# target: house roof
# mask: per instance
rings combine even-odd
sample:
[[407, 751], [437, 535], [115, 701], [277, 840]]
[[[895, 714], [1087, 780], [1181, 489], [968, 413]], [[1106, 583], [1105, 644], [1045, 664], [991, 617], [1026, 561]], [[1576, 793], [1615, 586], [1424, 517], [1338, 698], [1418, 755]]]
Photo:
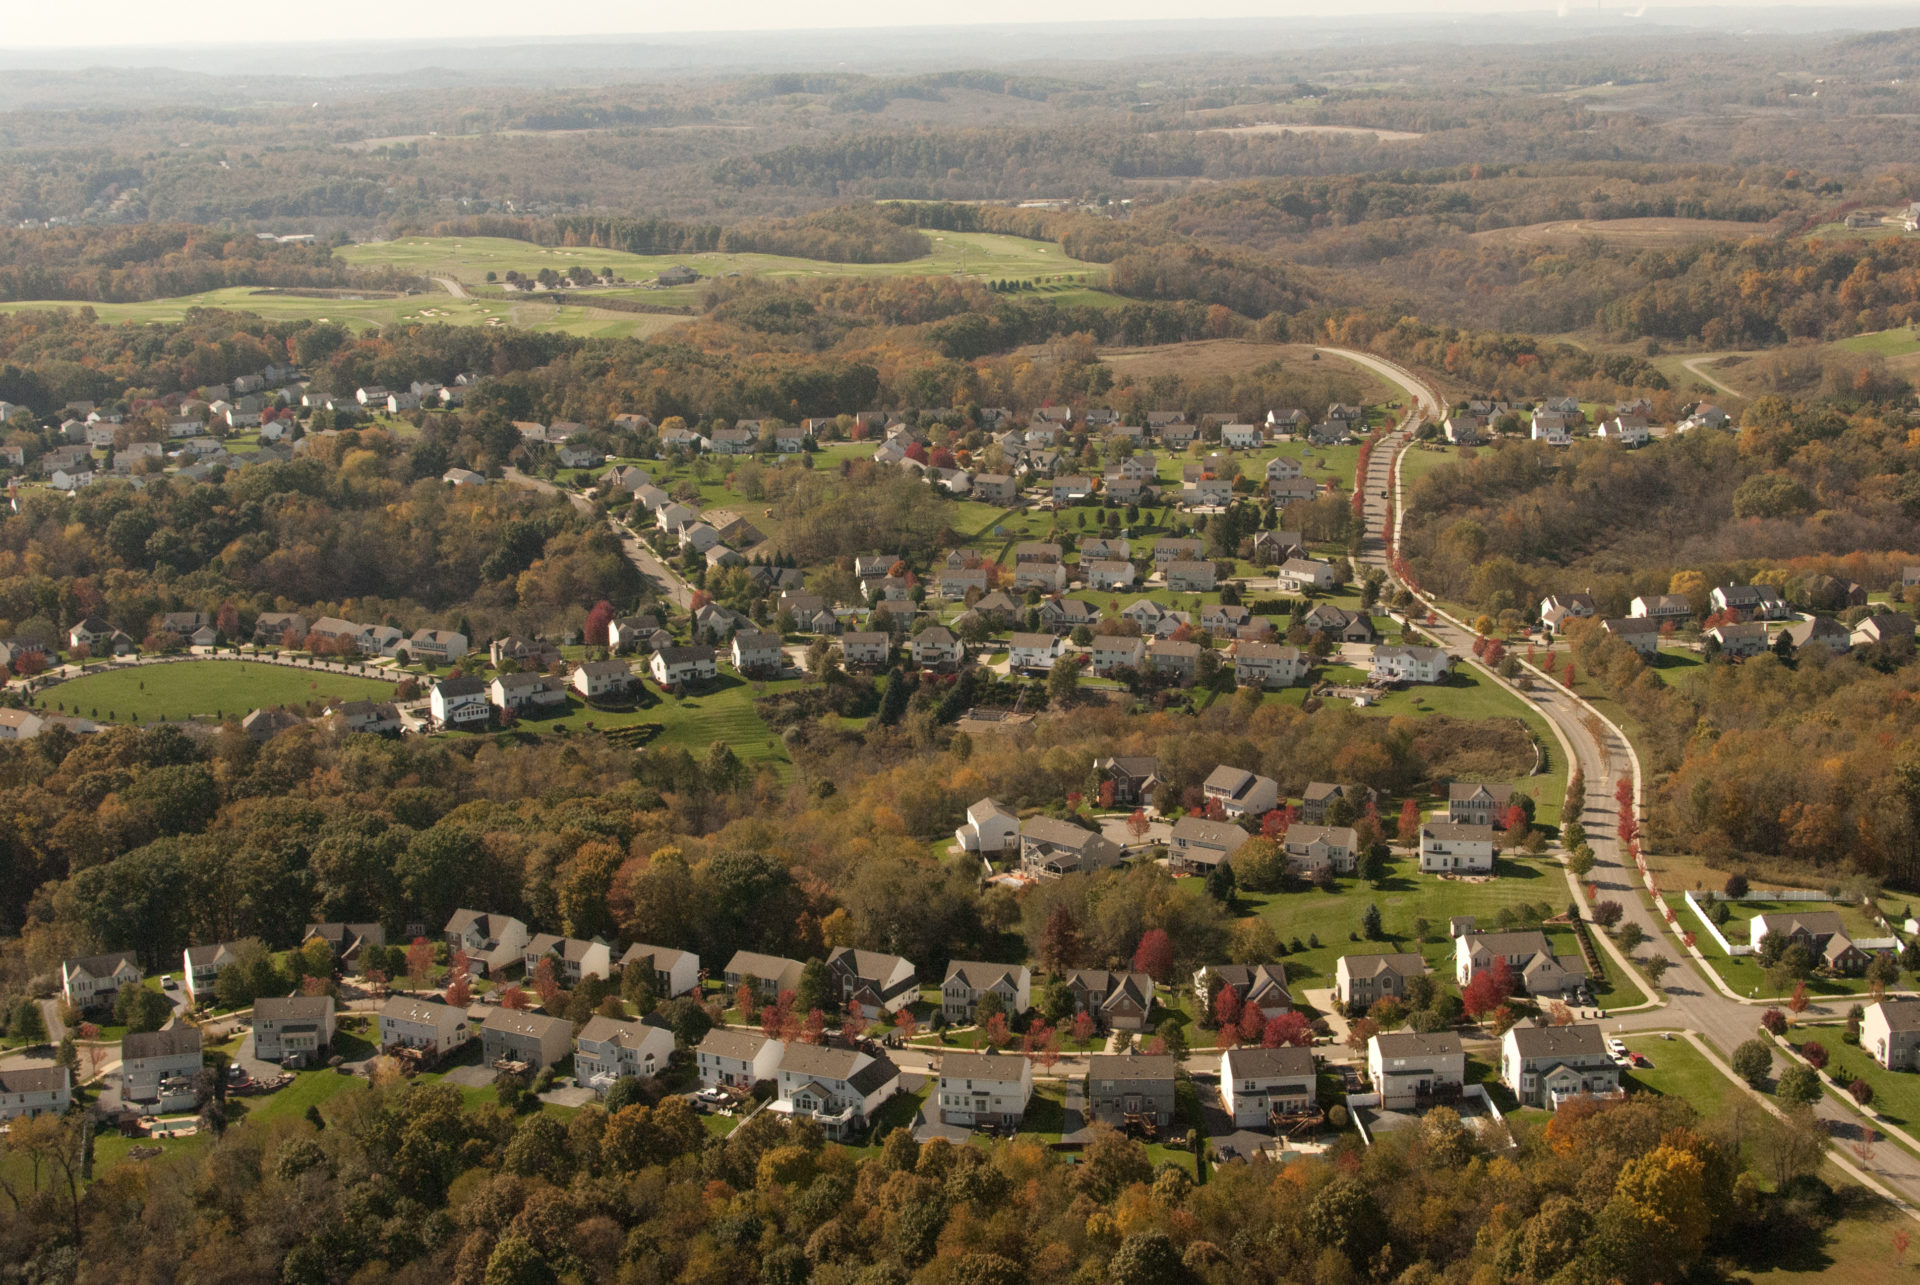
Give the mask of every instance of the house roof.
[[962, 961], [950, 961], [942, 986], [957, 979], [973, 990], [986, 990], [1004, 981], [1017, 989], [1027, 971], [1024, 966]]
[[436, 686], [434, 690], [444, 698], [484, 694], [488, 689], [487, 684], [476, 677], [463, 676], [459, 678], [441, 680]]
[[1577, 1056], [1604, 1056], [1607, 1050], [1600, 1028], [1592, 1023], [1562, 1026], [1540, 1026], [1522, 1025], [1511, 1028], [1508, 1034], [1520, 1056], [1525, 1059], [1558, 1058]]
[[571, 1034], [571, 1026], [566, 1019], [542, 1014], [497, 1007], [490, 1011], [482, 1025], [485, 1030], [543, 1040], [558, 1028]]
[[716, 1027], [709, 1031], [697, 1047], [697, 1052], [751, 1063], [769, 1042], [778, 1043], [770, 1040], [763, 1034], [745, 1029]]
[[1186, 816], [1179, 819], [1172, 828], [1171, 834], [1174, 839], [1188, 843], [1236, 848], [1250, 837], [1244, 829], [1231, 823], [1213, 821], [1203, 817]]
[[816, 1079], [849, 1080], [859, 1068], [864, 1055], [852, 1049], [821, 1046], [796, 1041], [788, 1044], [782, 1055], [779, 1068], [783, 1074], [794, 1074]]
[[1422, 975], [1425, 971], [1425, 959], [1417, 953], [1390, 953], [1370, 955], [1348, 955], [1340, 957], [1339, 963], [1350, 977], [1363, 978], [1377, 977], [1385, 973], [1392, 973], [1405, 977]]
[[135, 952], [125, 951], [67, 960], [64, 968], [71, 974], [81, 973], [98, 978], [110, 977], [123, 963], [138, 967]]
[[1463, 1048], [1459, 1035], [1453, 1032], [1421, 1033], [1408, 1031], [1381, 1034], [1371, 1037], [1383, 1058], [1437, 1057], [1442, 1056], [1463, 1056]]
[[1920, 999], [1910, 998], [1882, 999], [1868, 1010], [1878, 1009], [1890, 1031], [1920, 1031]]
[[636, 1020], [623, 1020], [596, 1014], [588, 1020], [575, 1037], [577, 1041], [587, 1043], [614, 1043], [638, 1052], [644, 1052], [650, 1043], [663, 1056], [673, 1050], [674, 1040], [671, 1032]]
[[1017, 1082], [1023, 1078], [1023, 1069], [1028, 1065], [1026, 1058], [988, 1053], [951, 1052], [942, 1055], [940, 1075], [942, 1080], [960, 1079]]
[[397, 995], [388, 999], [379, 1012], [381, 1018], [431, 1026], [442, 1032], [458, 1028], [467, 1022], [466, 1011], [438, 1001]]
[[1842, 919], [1837, 911], [1788, 911], [1763, 913], [1754, 917], [1762, 925], [1762, 934], [1795, 935], [1801, 933], [1817, 938], [1829, 937], [1843, 931]]
[[804, 966], [798, 961], [782, 957], [777, 957], [746, 951], [737, 951], [722, 972], [739, 976], [752, 976], [762, 981], [778, 983], [790, 980], [797, 981]]
[[1357, 846], [1358, 839], [1356, 830], [1349, 826], [1319, 826], [1304, 824], [1295, 824], [1288, 828], [1285, 835], [1284, 848], [1290, 852], [1304, 848], [1315, 842], [1324, 842], [1332, 846], [1351, 849]]
[[257, 998], [253, 1006], [253, 1016], [256, 1026], [263, 1021], [314, 1021], [326, 1018], [334, 1012], [334, 999], [329, 996], [290, 996]]
[[1496, 806], [1511, 798], [1513, 791], [1512, 785], [1501, 783], [1463, 782], [1454, 782], [1449, 785], [1449, 802], [1469, 802], [1484, 793]]
[[617, 964], [623, 969], [629, 964], [644, 959], [649, 960], [654, 970], [669, 971], [684, 958], [698, 958], [689, 952], [672, 948], [637, 943], [629, 946]]
[[1421, 836], [1423, 840], [1429, 837], [1437, 840], [1466, 842], [1471, 841], [1493, 842], [1494, 831], [1490, 825], [1477, 825], [1435, 821], [1421, 825]]
[[68, 1069], [63, 1064], [50, 1067], [22, 1068], [0, 1070], [0, 1092], [12, 1093], [55, 1092], [71, 1087]]
[[1486, 933], [1472, 932], [1464, 934], [1470, 951], [1503, 956], [1520, 956], [1551, 953], [1549, 944], [1544, 933], [1538, 930], [1521, 930], [1523, 931]]
[[183, 1055], [198, 1055], [202, 1048], [202, 1034], [199, 1028], [183, 1023], [159, 1031], [131, 1033], [124, 1037], [122, 1043], [122, 1061], [131, 1061], [144, 1058]]
[[1089, 1057], [1089, 1077], [1095, 1079], [1132, 1080], [1162, 1080], [1170, 1082], [1175, 1078], [1177, 1064], [1173, 1056], [1129, 1052], [1120, 1054], [1096, 1054]]
[[1272, 1048], [1231, 1048], [1222, 1057], [1222, 1083], [1245, 1078], [1294, 1078], [1313, 1077], [1316, 1073], [1312, 1051], [1308, 1048], [1293, 1046]]
[[1079, 852], [1116, 847], [1112, 842], [1099, 833], [1051, 817], [1031, 817], [1022, 825], [1022, 837]]

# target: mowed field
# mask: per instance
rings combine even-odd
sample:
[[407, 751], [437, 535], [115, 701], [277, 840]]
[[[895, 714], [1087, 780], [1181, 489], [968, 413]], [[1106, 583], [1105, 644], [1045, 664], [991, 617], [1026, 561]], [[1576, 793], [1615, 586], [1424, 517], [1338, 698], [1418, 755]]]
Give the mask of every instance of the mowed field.
[[655, 288], [650, 283], [665, 269], [682, 264], [709, 278], [748, 274], [783, 279], [824, 279], [847, 276], [895, 277], [960, 275], [981, 280], [1045, 281], [1056, 286], [1090, 289], [1106, 279], [1103, 267], [1070, 258], [1058, 245], [1006, 235], [928, 231], [933, 252], [920, 258], [894, 263], [846, 264], [768, 254], [703, 254], [646, 256], [588, 247], [549, 247], [503, 238], [409, 238], [343, 247], [338, 254], [355, 266], [389, 266], [424, 275], [452, 277], [472, 288], [485, 289], [488, 271], [503, 279], [509, 269], [530, 276], [547, 267], [560, 272], [573, 265], [608, 269], [635, 285], [595, 289], [581, 294], [583, 301], [598, 295], [676, 306], [695, 303], [702, 286]]
[[[1117, 373], [1143, 378], [1174, 373], [1190, 380], [1249, 372], [1276, 362], [1289, 374], [1354, 377], [1362, 383], [1365, 403], [1374, 404], [1395, 400], [1401, 395], [1398, 389], [1352, 363], [1318, 352], [1313, 346], [1301, 344], [1269, 344], [1233, 339], [1219, 339], [1104, 350], [1100, 357]], [[1302, 408], [1317, 415], [1324, 407]], [[1039, 354], [1043, 349], [1037, 346], [1024, 351]]]
[[35, 301], [0, 303], [0, 310], [35, 310], [89, 307], [103, 322], [140, 324], [178, 322], [193, 308], [214, 308], [250, 313], [274, 320], [308, 319], [337, 322], [358, 331], [398, 324], [432, 324], [510, 326], [533, 331], [557, 331], [584, 337], [618, 338], [644, 337], [685, 321], [680, 316], [625, 313], [574, 305], [559, 305], [531, 300], [459, 299], [440, 293], [381, 298], [311, 297], [246, 286], [152, 301], [84, 304], [72, 301]]
[[1476, 239], [1541, 246], [1576, 243], [1588, 237], [1598, 237], [1610, 243], [1645, 248], [1661, 248], [1714, 239], [1741, 239], [1754, 236], [1769, 237], [1779, 235], [1779, 230], [1771, 224], [1667, 217], [1663, 218], [1631, 218], [1612, 220], [1562, 220], [1472, 233]]
[[251, 662], [206, 660], [114, 668], [93, 673], [49, 689], [42, 696], [43, 707], [104, 722], [137, 723], [186, 720], [190, 717], [243, 716], [252, 710], [314, 700], [391, 699], [395, 685], [382, 681]]

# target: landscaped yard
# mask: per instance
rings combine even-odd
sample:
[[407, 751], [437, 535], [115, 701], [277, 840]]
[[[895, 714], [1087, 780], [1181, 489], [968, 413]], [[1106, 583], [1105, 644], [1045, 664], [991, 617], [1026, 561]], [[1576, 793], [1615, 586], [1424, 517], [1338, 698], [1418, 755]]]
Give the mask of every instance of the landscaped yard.
[[1743, 1093], [1742, 1089], [1718, 1070], [1700, 1051], [1684, 1038], [1665, 1039], [1651, 1035], [1637, 1035], [1624, 1040], [1630, 1052], [1643, 1054], [1654, 1064], [1649, 1069], [1625, 1069], [1621, 1080], [1629, 1092], [1642, 1091], [1683, 1098], [1695, 1107], [1703, 1117], [1712, 1118]]
[[101, 721], [127, 722], [182, 721], [193, 718], [242, 717], [253, 709], [353, 699], [391, 700], [395, 685], [384, 681], [248, 661], [202, 660], [122, 667], [92, 673], [44, 691], [40, 699], [41, 707]]
[[[1734, 946], [1751, 943], [1751, 920], [1757, 915], [1797, 911], [1840, 913], [1844, 930], [1853, 939], [1879, 937], [1887, 935], [1858, 907], [1835, 902], [1746, 902], [1725, 902], [1731, 912], [1727, 922], [1718, 928]], [[1748, 997], [1791, 994], [1791, 985], [1783, 990], [1768, 985], [1765, 967], [1757, 956], [1730, 956], [1724, 953], [1691, 911], [1680, 908], [1680, 928], [1694, 933], [1696, 944], [1718, 974], [1738, 993]], [[1807, 980], [1808, 993], [1815, 996], [1864, 995], [1871, 987], [1865, 976], [1829, 976], [1817, 974]], [[1702, 906], [1713, 914], [1713, 906], [1703, 900]]]
[[1872, 1108], [1891, 1123], [1910, 1132], [1920, 1129], [1920, 1073], [1883, 1070], [1861, 1047], [1844, 1043], [1843, 1028], [1836, 1026], [1799, 1027], [1789, 1033], [1789, 1039], [1797, 1049], [1807, 1040], [1817, 1041], [1830, 1054], [1826, 1072], [1842, 1085], [1850, 1084], [1856, 1078], [1864, 1080], [1873, 1088]]

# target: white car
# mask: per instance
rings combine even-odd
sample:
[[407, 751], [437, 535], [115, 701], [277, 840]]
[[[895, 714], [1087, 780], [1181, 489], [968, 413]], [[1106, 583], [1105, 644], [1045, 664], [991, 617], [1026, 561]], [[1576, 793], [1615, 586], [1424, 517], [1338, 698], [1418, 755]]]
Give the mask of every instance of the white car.
[[1625, 1056], [1628, 1051], [1623, 1041], [1618, 1038], [1610, 1038], [1607, 1042], [1608, 1049], [1617, 1057]]

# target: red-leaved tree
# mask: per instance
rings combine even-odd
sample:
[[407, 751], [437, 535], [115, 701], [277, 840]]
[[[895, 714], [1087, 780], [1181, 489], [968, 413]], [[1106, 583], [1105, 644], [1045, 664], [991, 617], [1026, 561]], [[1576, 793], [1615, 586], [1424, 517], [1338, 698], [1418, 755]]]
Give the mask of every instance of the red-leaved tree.
[[1415, 846], [1419, 841], [1420, 814], [1417, 802], [1412, 798], [1407, 798], [1403, 803], [1398, 824], [1398, 842], [1404, 846]]
[[425, 937], [416, 937], [405, 953], [410, 984], [416, 989], [424, 988], [430, 975], [433, 959], [433, 951], [431, 945]]
[[1153, 928], [1144, 933], [1138, 945], [1132, 961], [1134, 971], [1147, 973], [1158, 982], [1164, 982], [1171, 973], [1173, 960], [1173, 947], [1169, 936], [1163, 929]]
[[1309, 1020], [1298, 1011], [1290, 1010], [1266, 1019], [1261, 1042], [1265, 1048], [1275, 1048], [1287, 1046], [1310, 1047], [1314, 1038]]
[[1233, 986], [1223, 986], [1215, 998], [1212, 1017], [1216, 1025], [1223, 1028], [1237, 1024], [1240, 1016], [1242, 1005], [1240, 997]]
[[918, 1020], [909, 1009], [902, 1009], [894, 1019], [894, 1025], [901, 1038], [910, 1040], [917, 1034], [918, 1026]]
[[587, 615], [583, 631], [586, 643], [591, 646], [605, 647], [609, 645], [609, 627], [615, 616], [615, 610], [610, 602], [604, 599], [595, 603]]
[[522, 987], [516, 984], [509, 984], [500, 991], [499, 1003], [502, 1008], [517, 1011], [525, 1011], [530, 1005], [529, 997]]
[[1075, 1015], [1072, 1025], [1073, 1038], [1079, 1043], [1084, 1044], [1093, 1038], [1095, 1031], [1095, 1021], [1090, 1012], [1083, 1010]]
[[1492, 1012], [1505, 1002], [1513, 993], [1511, 970], [1504, 959], [1497, 959], [1493, 968], [1482, 970], [1474, 974], [1462, 992], [1463, 1009], [1477, 1020]]
[[532, 980], [536, 992], [539, 996], [542, 1004], [551, 1013], [555, 1012], [561, 999], [562, 989], [556, 976], [552, 956], [543, 956], [536, 964]]

